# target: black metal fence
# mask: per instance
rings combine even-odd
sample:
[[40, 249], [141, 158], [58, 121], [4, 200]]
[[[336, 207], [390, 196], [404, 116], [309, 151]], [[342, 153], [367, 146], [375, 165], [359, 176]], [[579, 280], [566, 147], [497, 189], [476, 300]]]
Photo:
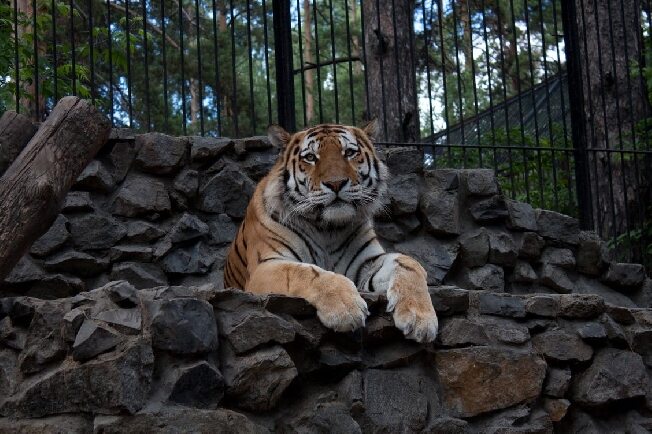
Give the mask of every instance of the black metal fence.
[[652, 261], [652, 216], [649, 177], [652, 167], [649, 93], [652, 86], [652, 20], [650, 1], [616, 0], [417, 0], [0, 0], [0, 110], [15, 109], [42, 120], [62, 95], [75, 94], [92, 99], [119, 126], [178, 134], [241, 136], [263, 134], [270, 122], [298, 128], [321, 122], [358, 124], [375, 115], [383, 125], [380, 141], [385, 145], [412, 145], [422, 147], [427, 165], [434, 167], [494, 167], [507, 196], [580, 217], [583, 227], [595, 229], [611, 242], [623, 260]]

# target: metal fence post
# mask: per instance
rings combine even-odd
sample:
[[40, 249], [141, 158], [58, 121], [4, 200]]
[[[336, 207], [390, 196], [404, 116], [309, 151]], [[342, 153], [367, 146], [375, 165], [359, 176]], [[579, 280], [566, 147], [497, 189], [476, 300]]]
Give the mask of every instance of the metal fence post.
[[294, 80], [292, 46], [290, 2], [286, 0], [273, 0], [273, 17], [276, 75], [276, 86], [278, 110], [278, 121], [281, 126], [289, 131], [295, 131], [296, 124], [295, 115]]
[[580, 41], [578, 32], [577, 19], [576, 0], [561, 1], [565, 52], [567, 63], [568, 85], [572, 135], [572, 141], [574, 150], [576, 190], [578, 198], [579, 222], [582, 229], [594, 229], [593, 220], [593, 212], [591, 195], [589, 163], [586, 139], [586, 124], [581, 61]]

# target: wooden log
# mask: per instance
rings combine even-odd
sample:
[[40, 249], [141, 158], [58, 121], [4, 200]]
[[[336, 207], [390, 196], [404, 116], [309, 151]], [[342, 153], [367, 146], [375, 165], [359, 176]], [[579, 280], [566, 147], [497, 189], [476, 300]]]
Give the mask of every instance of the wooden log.
[[106, 141], [110, 132], [110, 122], [88, 102], [75, 97], [66, 97], [61, 99], [48, 118], [42, 125], [23, 151], [0, 179], [0, 283], [5, 278], [34, 241], [46, 231], [60, 211], [64, 197], [76, 179]]
[[24, 148], [36, 132], [38, 130], [29, 117], [19, 114], [14, 111], [6, 111], [0, 118], [0, 177], [4, 173]]

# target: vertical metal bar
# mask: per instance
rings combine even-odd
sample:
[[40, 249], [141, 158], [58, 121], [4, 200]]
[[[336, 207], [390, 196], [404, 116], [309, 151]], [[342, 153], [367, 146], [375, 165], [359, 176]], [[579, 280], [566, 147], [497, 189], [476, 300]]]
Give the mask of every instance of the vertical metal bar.
[[335, 33], [333, 11], [333, 7], [332, 0], [329, 0], [329, 15], [330, 27], [331, 49], [332, 65], [334, 84], [334, 96], [335, 118], [335, 122], [339, 124], [339, 97], [338, 93], [337, 72], [336, 54], [335, 39]]
[[195, 0], [195, 29], [196, 33], [197, 55], [197, 59], [198, 65], [197, 69], [198, 73], [197, 78], [198, 78], [199, 98], [200, 131], [202, 137], [205, 133], [204, 117], [203, 104], [203, 94], [204, 88], [203, 81], [202, 72], [203, 64], [202, 66], [201, 47], [201, 39], [199, 21], [200, 21], [199, 8], [199, 0]]
[[[351, 116], [350, 125], [356, 125], [355, 114], [355, 102], [353, 84], [353, 60], [350, 60], [349, 59], [348, 66], [349, 86], [351, 109]], [[348, 0], [345, 0], [345, 11], [346, 27], [347, 49], [347, 56], [351, 59], [351, 35], [350, 26], [349, 7]]]
[[[392, 30], [394, 45], [393, 49], [394, 53], [394, 57], [396, 73], [397, 98], [398, 106], [398, 118], [402, 120], [403, 119], [402, 94], [402, 83], [399, 64], [398, 48], [398, 44], [396, 12], [396, 8], [395, 1], [391, 0], [392, 14]], [[405, 140], [403, 132], [399, 135]]]
[[107, 12], [107, 31], [108, 49], [109, 71], [109, 106], [111, 124], [114, 125], [114, 101], [113, 78], [113, 61], [112, 38], [112, 32], [111, 27], [112, 23], [111, 16], [111, 8], [110, 4], [111, 0], [106, 0]]
[[267, 14], [266, 1], [262, 0], [263, 23], [264, 31], [264, 55], [266, 83], [267, 103], [268, 120], [268, 124], [272, 124], [271, 90], [270, 79], [269, 56], [269, 50], [268, 27]]
[[145, 80], [145, 108], [146, 112], [147, 132], [151, 131], [150, 97], [149, 76], [149, 67], [148, 46], [147, 23], [147, 0], [142, 0], [143, 31], [143, 40], [144, 58]]
[[37, 13], [36, 0], [32, 0], [32, 25], [33, 39], [34, 61], [34, 101], [36, 120], [41, 121], [40, 115], [39, 88], [39, 75], [38, 40], [37, 17]]
[[[381, 98], [382, 102], [383, 122], [383, 130], [384, 134], [383, 138], [387, 140], [388, 134], [388, 130], [386, 110], [387, 103], [386, 105], [385, 85], [384, 74], [383, 55], [378, 56], [379, 61], [379, 65], [381, 86]], [[380, 5], [379, 0], [376, 0], [377, 37], [382, 37], [382, 30], [380, 16]]]
[[586, 133], [585, 128], [586, 122], [584, 104], [582, 71], [580, 53], [580, 43], [577, 28], [577, 14], [575, 1], [562, 1], [561, 8], [567, 65], [572, 137], [572, 141], [574, 149], [576, 190], [578, 195], [579, 223], [582, 229], [593, 229], [593, 221], [591, 199], [591, 192], [588, 166], [588, 154], [586, 150]]
[[279, 118], [279, 124], [288, 131], [294, 131], [296, 127], [294, 101], [294, 84], [292, 50], [290, 6], [289, 2], [281, 0], [273, 0], [273, 17], [276, 63], [276, 80], [277, 98]]
[[179, 36], [181, 71], [181, 90], [182, 124], [183, 134], [187, 136], [187, 121], [186, 104], [185, 81], [185, 60], [184, 55], [183, 32], [184, 21], [183, 12], [183, 0], [178, 0], [179, 29]]
[[250, 0], [247, 0], [246, 5], [247, 10], [246, 14], [247, 24], [246, 28], [247, 32], [248, 61], [249, 77], [249, 100], [250, 112], [251, 134], [255, 135], [256, 120], [253, 83], [253, 53], [252, 49], [251, 26], [251, 5]]
[[324, 123], [323, 116], [322, 86], [321, 75], [321, 69], [320, 65], [321, 61], [320, 56], [319, 42], [318, 25], [317, 18], [318, 20], [317, 10], [318, 6], [317, 4], [317, 0], [313, 1], [313, 20], [315, 35], [315, 52], [316, 58], [315, 58], [317, 66], [316, 68], [317, 78], [318, 101], [319, 113], [319, 122]]
[[222, 121], [221, 98], [221, 87], [219, 61], [217, 19], [217, 11], [216, 0], [212, 0], [213, 26], [213, 42], [214, 54], [213, 52], [215, 75], [215, 84], [213, 96], [214, 98], [214, 103], [217, 109], [217, 135], [218, 137], [222, 135]]
[[[435, 135], [433, 117], [432, 94], [430, 62], [429, 44], [430, 46], [429, 35], [430, 32], [427, 25], [427, 18], [425, 0], [422, 0], [422, 10], [424, 34], [424, 42], [426, 57], [426, 64], [427, 88], [429, 107], [429, 121], [430, 135]], [[442, 64], [442, 69], [445, 77], [445, 65]], [[430, 148], [431, 152], [433, 152], [433, 159], [435, 152], [435, 148]], [[443, 51], [443, 43], [441, 48]]]
[[233, 117], [233, 131], [236, 137], [239, 137], [238, 109], [236, 78], [236, 63], [235, 40], [235, 22], [233, 0], [230, 0], [230, 14], [231, 36], [231, 66], [232, 78], [231, 82], [232, 86], [232, 108], [231, 106]]
[[75, 36], [74, 25], [74, 0], [70, 0], [69, 6], [70, 8], [69, 12], [70, 30], [71, 54], [71, 65], [72, 91], [73, 95], [77, 95], [76, 84], [76, 54], [75, 41], [74, 34]]
[[125, 0], [125, 23], [126, 27], [125, 31], [126, 39], [126, 50], [127, 72], [127, 89], [129, 120], [129, 128], [133, 127], [133, 115], [132, 92], [132, 74], [131, 65], [130, 24], [129, 0]]
[[[479, 110], [477, 86], [476, 79], [476, 75], [475, 62], [472, 56], [471, 61], [471, 72], [473, 96], [474, 114], [476, 126], [478, 150], [479, 162], [480, 166], [484, 165], [483, 164], [482, 153], [482, 148], [478, 145], [481, 145], [481, 135], [479, 119]], [[469, 24], [469, 31], [471, 35], [471, 52], [473, 55], [473, 17], [471, 11], [471, 2], [467, 2], [467, 12]]]
[[89, 55], [90, 77], [90, 89], [91, 101], [94, 105], [96, 96], [95, 83], [94, 55], [94, 49], [93, 26], [93, 17], [92, 0], [88, 0], [88, 21], [89, 43]]
[[303, 121], [303, 125], [306, 126], [307, 122], [306, 97], [305, 73], [304, 69], [303, 44], [302, 19], [301, 10], [302, 12], [301, 0], [297, 0], [296, 4], [297, 10], [298, 36], [299, 64], [299, 69], [301, 76], [301, 91], [302, 103]]
[[18, 43], [19, 45], [18, 28], [18, 9], [17, 0], [14, 0], [14, 55], [15, 77], [15, 111], [20, 114], [20, 73], [19, 54]]
[[166, 36], [166, 29], [165, 0], [160, 0], [161, 10], [161, 24], [162, 34], [161, 41], [162, 57], [163, 77], [164, 121], [164, 128], [165, 132], [169, 132], [169, 118], [168, 95], [168, 83], [167, 68], [166, 47], [167, 43]]
[[367, 58], [365, 36], [365, 22], [363, 2], [365, 0], [360, 0], [359, 5], [361, 16], [361, 36], [363, 55], [364, 75], [365, 97], [365, 106], [366, 118], [370, 117], [369, 87], [368, 82], [367, 65], [368, 67]]
[[450, 129], [449, 131], [450, 124], [448, 112], [448, 93], [446, 67], [446, 57], [445, 42], [443, 32], [443, 21], [442, 0], [437, 0], [438, 18], [439, 35], [441, 51], [441, 60], [443, 72], [442, 74], [443, 78], [442, 82], [443, 86], [444, 104], [444, 108], [445, 130], [447, 149], [449, 164], [451, 164], [452, 154], [452, 150], [450, 144]]
[[496, 142], [494, 114], [492, 73], [491, 72], [491, 68], [489, 50], [489, 46], [487, 28], [486, 15], [485, 8], [486, 10], [485, 0], [481, 0], [483, 36], [485, 44], [485, 57], [487, 73], [490, 121], [491, 137], [493, 149], [493, 161], [494, 171], [498, 174], [497, 161]]
[[459, 43], [457, 29], [458, 20], [455, 6], [455, 2], [451, 2], [453, 23], [453, 30], [455, 50], [455, 58], [457, 77], [457, 86], [459, 110], [459, 124], [461, 140], [461, 146], [463, 162], [463, 168], [466, 168], [467, 157], [466, 156], [466, 142], [464, 122], [464, 103], [462, 95], [462, 88], [461, 79], [462, 75], [459, 57]]
[[58, 63], [57, 56], [58, 58], [57, 47], [57, 36], [56, 13], [55, 0], [51, 0], [51, 14], [52, 22], [51, 20], [52, 30], [52, 40], [53, 62], [52, 68], [53, 72], [53, 83], [54, 105], [58, 102], [58, 70], [57, 72]]

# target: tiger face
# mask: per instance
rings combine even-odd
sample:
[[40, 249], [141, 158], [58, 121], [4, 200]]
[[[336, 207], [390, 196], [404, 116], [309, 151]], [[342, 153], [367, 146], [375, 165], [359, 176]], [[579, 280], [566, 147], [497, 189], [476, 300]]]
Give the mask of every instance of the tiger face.
[[386, 188], [387, 168], [377, 155], [371, 140], [375, 127], [375, 121], [363, 129], [348, 126], [324, 124], [301, 131], [291, 135], [278, 126], [271, 126], [268, 133], [273, 144], [284, 148], [277, 164], [278, 173], [282, 176], [277, 189], [284, 210], [285, 218], [300, 217], [321, 224], [338, 227], [345, 225], [361, 217], [367, 218], [373, 215], [381, 206], [381, 200]]

